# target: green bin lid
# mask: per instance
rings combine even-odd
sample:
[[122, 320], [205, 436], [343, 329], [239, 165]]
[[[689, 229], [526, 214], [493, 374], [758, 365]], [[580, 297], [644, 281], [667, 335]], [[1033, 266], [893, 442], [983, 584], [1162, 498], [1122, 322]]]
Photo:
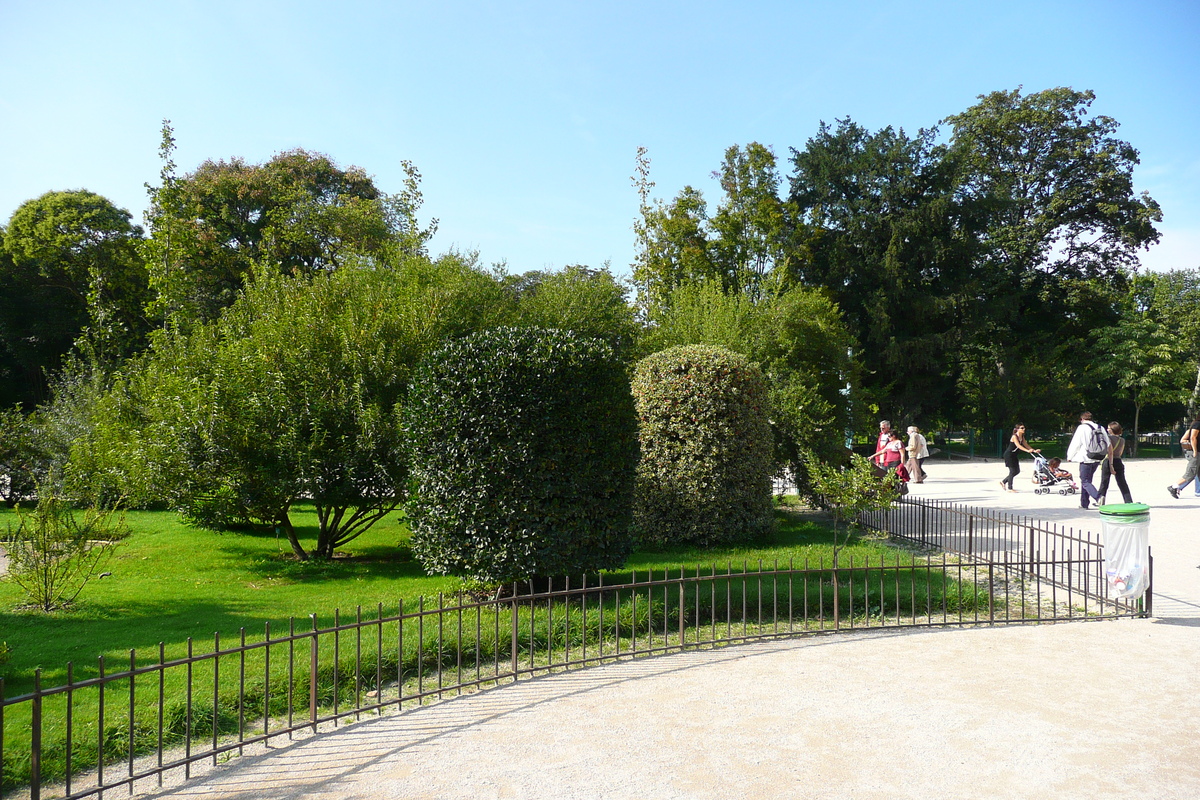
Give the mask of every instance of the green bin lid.
[[1135, 516], [1149, 514], [1150, 508], [1147, 504], [1139, 503], [1123, 503], [1121, 504], [1111, 504], [1100, 506], [1099, 511], [1101, 515], [1114, 516]]

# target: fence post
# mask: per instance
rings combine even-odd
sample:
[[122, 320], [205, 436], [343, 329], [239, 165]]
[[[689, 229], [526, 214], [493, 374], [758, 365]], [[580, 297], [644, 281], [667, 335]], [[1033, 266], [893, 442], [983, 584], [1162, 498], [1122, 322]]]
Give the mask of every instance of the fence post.
[[513, 585], [511, 624], [511, 640], [510, 644], [511, 666], [514, 682], [518, 680], [518, 619], [519, 615], [518, 606], [517, 591], [518, 587], [515, 581]]
[[1153, 563], [1154, 561], [1152, 553], [1148, 551], [1149, 584], [1143, 598], [1144, 602], [1144, 616], [1148, 618], [1153, 616]]
[[41, 679], [41, 668], [36, 668], [34, 676], [34, 693], [32, 703], [32, 717], [30, 779], [30, 800], [40, 800], [42, 712]]
[[318, 653], [318, 627], [316, 614], [310, 615], [312, 630], [312, 635], [310, 649], [310, 677], [309, 710], [311, 727], [314, 734], [317, 730], [317, 719], [318, 691], [317, 682], [319, 662]]
[[972, 556], [974, 555], [973, 544], [974, 524], [975, 518], [973, 515], [968, 518], [968, 532], [967, 555]]
[[683, 649], [685, 642], [685, 601], [684, 568], [681, 566], [680, 580], [679, 585], [679, 622], [678, 626], [680, 645], [680, 649]]

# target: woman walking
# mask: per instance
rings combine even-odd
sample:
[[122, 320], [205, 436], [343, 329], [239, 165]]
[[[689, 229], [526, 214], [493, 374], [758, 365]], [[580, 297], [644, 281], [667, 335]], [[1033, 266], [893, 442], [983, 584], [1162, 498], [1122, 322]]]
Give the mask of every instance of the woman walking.
[[897, 431], [889, 430], [886, 435], [888, 440], [871, 457], [879, 466], [888, 471], [894, 471], [903, 462], [904, 444]]
[[1125, 442], [1122, 435], [1123, 431], [1122, 427], [1117, 421], [1109, 422], [1108, 429], [1111, 446], [1110, 456], [1102, 462], [1098, 505], [1104, 505], [1106, 501], [1106, 494], [1111, 477], [1115, 477], [1117, 485], [1120, 490], [1125, 503], [1132, 503], [1132, 497], [1125, 476], [1125, 470], [1123, 462], [1123, 453]]
[[1040, 449], [1031, 449], [1025, 439], [1025, 425], [1016, 425], [1014, 429], [1007, 447], [1003, 454], [1004, 462], [1009, 470], [1008, 476], [999, 483], [1009, 492], [1016, 492], [1012, 482], [1020, 471], [1018, 456], [1018, 451], [1023, 451], [1031, 454], [1040, 453]]

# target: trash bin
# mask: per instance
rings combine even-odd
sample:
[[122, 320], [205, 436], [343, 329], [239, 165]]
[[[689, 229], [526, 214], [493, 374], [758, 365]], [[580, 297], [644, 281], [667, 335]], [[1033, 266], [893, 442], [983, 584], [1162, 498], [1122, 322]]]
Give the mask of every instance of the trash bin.
[[1106, 577], [1112, 594], [1122, 599], [1131, 600], [1139, 598], [1143, 595], [1149, 582], [1149, 506], [1140, 503], [1102, 505], [1099, 510], [1103, 526], [1104, 562]]

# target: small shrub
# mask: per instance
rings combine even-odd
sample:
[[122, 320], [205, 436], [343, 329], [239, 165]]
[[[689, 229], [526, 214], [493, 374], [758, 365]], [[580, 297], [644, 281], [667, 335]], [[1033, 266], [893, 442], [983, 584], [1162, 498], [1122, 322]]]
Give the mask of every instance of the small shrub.
[[687, 543], [707, 546], [756, 539], [774, 530], [771, 496], [774, 439], [769, 421], [767, 387], [759, 369], [746, 358], [721, 347], [694, 345], [671, 348], [643, 359], [636, 368], [632, 386], [639, 418], [640, 459], [635, 502], [635, 531], [644, 542], [664, 544]]
[[9, 526], [5, 544], [9, 560], [7, 579], [20, 587], [31, 605], [46, 611], [69, 607], [111, 554], [115, 541], [127, 535], [123, 519], [116, 517], [114, 511], [92, 508], [83, 511], [82, 520], [66, 503], [43, 487], [39, 492], [39, 501], [32, 511], [17, 507], [20, 522], [15, 530]]
[[414, 379], [405, 412], [405, 427], [412, 479], [408, 507], [414, 554], [430, 572], [460, 575], [494, 583], [612, 568], [622, 565], [632, 546], [630, 528], [634, 469], [637, 457], [636, 423], [626, 373], [609, 344], [556, 330], [499, 328], [449, 343], [425, 362]]

